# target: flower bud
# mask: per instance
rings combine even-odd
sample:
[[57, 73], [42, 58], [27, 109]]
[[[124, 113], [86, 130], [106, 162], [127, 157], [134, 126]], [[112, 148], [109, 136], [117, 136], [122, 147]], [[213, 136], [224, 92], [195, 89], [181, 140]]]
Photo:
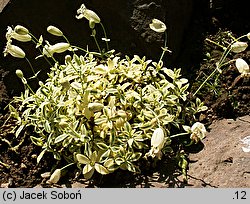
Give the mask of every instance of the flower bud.
[[152, 19], [152, 23], [150, 24], [149, 25], [149, 26], [153, 31], [158, 32], [160, 33], [165, 32], [166, 28], [166, 25], [161, 21], [157, 19]]
[[232, 44], [231, 47], [231, 51], [235, 53], [239, 53], [245, 50], [248, 46], [248, 44], [244, 42], [236, 42]]
[[56, 169], [52, 175], [50, 177], [49, 181], [47, 182], [52, 183], [56, 183], [60, 180], [61, 174], [61, 169]]
[[20, 78], [22, 79], [24, 76], [23, 77], [23, 72], [19, 69], [16, 70], [16, 75]]
[[47, 32], [48, 32], [53, 35], [58, 36], [63, 36], [63, 32], [61, 30], [54, 26], [48, 26], [47, 28]]
[[246, 61], [240, 58], [236, 59], [236, 64], [235, 62], [236, 67], [238, 70], [242, 75], [246, 74], [250, 72], [249, 66]]
[[7, 45], [6, 49], [8, 53], [12, 55], [14, 57], [20, 58], [24, 58], [25, 57], [25, 53], [22, 49], [17, 46], [9, 44], [10, 45]]
[[19, 34], [20, 35], [27, 35], [29, 33], [28, 29], [20, 25], [17, 25], [14, 29], [15, 33]]
[[58, 43], [56, 44], [51, 46], [50, 49], [52, 53], [61, 53], [67, 51], [70, 46], [70, 44], [68, 43]]
[[70, 55], [66, 55], [65, 58], [65, 63], [67, 64], [71, 63], [72, 57]]
[[17, 33], [13, 33], [12, 35], [12, 39], [13, 38], [17, 40], [22, 42], [26, 42], [31, 41], [32, 38], [31, 37], [29, 34], [25, 34], [24, 36], [24, 34], [22, 35]]

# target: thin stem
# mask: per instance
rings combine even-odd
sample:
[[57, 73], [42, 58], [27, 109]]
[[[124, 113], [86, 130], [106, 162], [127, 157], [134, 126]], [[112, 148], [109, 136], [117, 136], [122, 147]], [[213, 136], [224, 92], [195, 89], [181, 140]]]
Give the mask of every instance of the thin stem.
[[[107, 36], [106, 31], [104, 26], [100, 21], [100, 24], [102, 28], [104, 33], [104, 37], [107, 39], [108, 39]], [[107, 51], [109, 51], [109, 45], [107, 41], [106, 42], [105, 40], [106, 44]]]
[[100, 54], [102, 55], [102, 52], [98, 42], [95, 36], [96, 35], [92, 35], [96, 44]]
[[25, 58], [29, 65], [30, 66], [35, 78], [39, 81], [39, 80], [36, 73], [35, 72], [35, 71], [31, 63], [27, 57], [25, 57]]
[[214, 41], [210, 39], [206, 38], [205, 40], [220, 47], [224, 50], [227, 48]]
[[[220, 71], [221, 67], [222, 67], [228, 64], [234, 60], [230, 60], [229, 62], [225, 63], [223, 63], [225, 60], [228, 54], [230, 53], [232, 44], [238, 41], [242, 38], [246, 37], [248, 35], [244, 35], [236, 39], [234, 37], [234, 41], [227, 46], [225, 50], [223, 47], [224, 51], [219, 61], [217, 66], [216, 67], [216, 68], [204, 81], [195, 92], [193, 95], [194, 97], [197, 94], [204, 85], [215, 73], [217, 70], [221, 75], [221, 69]], [[218, 43], [211, 41], [213, 43], [221, 47]]]
[[170, 136], [170, 138], [173, 138], [186, 135], [191, 134], [189, 133], [181, 133], [177, 134]]
[[[68, 44], [70, 44], [70, 43], [66, 36], [65, 35], [61, 36], [65, 39]], [[73, 54], [75, 54], [74, 50], [72, 50], [73, 52]], [[71, 47], [72, 47], [72, 46], [71, 45]]]
[[165, 30], [164, 34], [165, 34], [164, 44], [164, 48], [158, 63], [159, 64], [162, 60], [166, 51], [167, 39], [167, 33]]

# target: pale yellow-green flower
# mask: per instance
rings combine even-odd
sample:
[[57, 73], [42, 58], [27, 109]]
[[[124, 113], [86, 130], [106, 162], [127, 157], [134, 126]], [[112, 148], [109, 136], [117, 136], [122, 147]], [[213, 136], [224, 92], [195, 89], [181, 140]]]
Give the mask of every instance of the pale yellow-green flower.
[[149, 26], [153, 31], [161, 33], [165, 32], [166, 28], [166, 25], [161, 21], [157, 19], [152, 19], [152, 23], [150, 24], [149, 25]]
[[236, 59], [236, 64], [235, 62], [236, 67], [241, 74], [242, 75], [250, 74], [250, 71], [249, 66], [246, 61], [240, 58]]
[[13, 45], [9, 42], [6, 46], [3, 53], [4, 53], [4, 57], [5, 56], [8, 54], [12, 55], [14, 57], [19, 58], [23, 58], [25, 57], [25, 53], [20, 47]]
[[43, 49], [43, 55], [44, 55], [48, 57], [52, 57], [54, 53], [60, 53], [64, 52], [70, 48], [70, 44], [68, 43], [67, 43], [61, 42], [63, 43], [58, 43], [54, 45], [45, 45]]
[[32, 38], [31, 37], [29, 34], [19, 34], [14, 32], [12, 35], [12, 38], [17, 40], [21, 42], [26, 42], [31, 41]]

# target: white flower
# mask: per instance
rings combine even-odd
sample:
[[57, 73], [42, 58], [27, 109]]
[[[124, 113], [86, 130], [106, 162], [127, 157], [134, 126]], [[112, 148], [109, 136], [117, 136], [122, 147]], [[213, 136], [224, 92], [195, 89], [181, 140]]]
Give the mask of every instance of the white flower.
[[158, 157], [156, 158], [161, 159], [162, 155], [162, 152], [161, 151], [164, 146], [165, 142], [164, 132], [162, 128], [159, 128], [155, 129], [151, 138], [151, 147], [150, 151], [146, 154], [146, 157], [149, 156], [153, 157], [151, 158]]
[[236, 64], [235, 62], [236, 67], [241, 74], [241, 75], [245, 75], [250, 73], [249, 65], [248, 65], [246, 61], [240, 58], [239, 58], [237, 59], [236, 60]]
[[236, 42], [232, 44], [231, 47], [231, 51], [235, 53], [239, 53], [245, 50], [248, 46], [248, 44], [244, 42]]
[[61, 169], [56, 169], [52, 175], [50, 177], [49, 181], [47, 182], [52, 183], [56, 183], [60, 180], [61, 174]]
[[246, 137], [241, 140], [243, 144], [247, 145], [247, 147], [242, 147], [242, 150], [245, 152], [250, 152], [250, 136], [248, 136]]
[[89, 26], [92, 30], [93, 29], [96, 23], [100, 23], [100, 19], [99, 17], [94, 11], [87, 9], [85, 5], [83, 3], [80, 8], [77, 11], [78, 16], [75, 17], [78, 19], [86, 18], [89, 22]]
[[61, 30], [54, 26], [48, 26], [47, 28], [47, 32], [48, 32], [53, 35], [58, 36], [63, 36], [63, 32]]
[[157, 19], [153, 19], [151, 24], [149, 24], [149, 27], [156, 32], [163, 33], [161, 32], [165, 32], [166, 28], [166, 25], [161, 21]]
[[204, 124], [200, 123], [201, 122], [196, 122], [196, 124], [195, 122], [191, 128], [191, 133], [192, 131], [190, 138], [196, 142], [196, 143], [200, 140], [202, 140], [205, 136], [206, 132], [206, 128], [205, 128]]

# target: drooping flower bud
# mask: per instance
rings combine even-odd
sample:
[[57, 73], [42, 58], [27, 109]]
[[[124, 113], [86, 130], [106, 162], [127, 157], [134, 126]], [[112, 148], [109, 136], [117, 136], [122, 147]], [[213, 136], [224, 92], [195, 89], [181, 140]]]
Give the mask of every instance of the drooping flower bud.
[[249, 65], [248, 65], [246, 61], [240, 58], [238, 58], [237, 60], [236, 58], [236, 62], [235, 65], [239, 72], [243, 75], [250, 73]]
[[24, 77], [23, 72], [19, 69], [16, 70], [16, 75], [20, 78], [22, 79]]
[[150, 24], [149, 25], [149, 26], [152, 30], [156, 32], [161, 33], [165, 32], [166, 28], [166, 25], [161, 21], [157, 19], [152, 19], [152, 23]]
[[231, 51], [235, 53], [239, 53], [245, 50], [248, 46], [248, 44], [244, 42], [236, 42], [232, 44], [231, 47]]
[[48, 32], [53, 35], [58, 36], [63, 36], [63, 32], [61, 30], [54, 26], [48, 26], [47, 28], [47, 32]]
[[29, 30], [23, 26], [19, 25], [17, 25], [14, 29], [15, 33], [19, 34], [20, 35], [27, 35], [29, 32]]

